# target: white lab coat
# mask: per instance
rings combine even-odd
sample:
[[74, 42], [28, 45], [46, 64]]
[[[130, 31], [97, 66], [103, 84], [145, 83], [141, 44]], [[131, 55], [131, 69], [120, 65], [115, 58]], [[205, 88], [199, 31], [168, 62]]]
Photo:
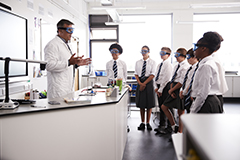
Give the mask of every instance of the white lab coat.
[[57, 36], [49, 42], [46, 46], [44, 50], [45, 54], [45, 61], [47, 61], [46, 69], [47, 71], [47, 83], [48, 81], [47, 95], [49, 99], [54, 98], [61, 97], [69, 93], [73, 92], [74, 81], [73, 74], [73, 65], [68, 66], [68, 61], [71, 57], [71, 53], [68, 48], [66, 44], [61, 38]]

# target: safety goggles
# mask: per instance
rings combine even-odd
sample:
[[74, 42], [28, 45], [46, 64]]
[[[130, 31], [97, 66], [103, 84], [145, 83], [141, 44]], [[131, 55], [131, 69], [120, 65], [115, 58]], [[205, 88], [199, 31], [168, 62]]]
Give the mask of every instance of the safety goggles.
[[167, 55], [166, 54], [170, 55], [171, 54], [164, 51], [160, 51], [160, 55], [163, 56]]
[[115, 49], [111, 49], [110, 51], [112, 54], [116, 54], [119, 53], [119, 50]]
[[193, 51], [196, 51], [198, 48], [198, 44], [194, 43], [193, 44]]
[[142, 54], [146, 54], [150, 51], [146, 50], [141, 50], [140, 54], [141, 53]]
[[58, 29], [60, 29], [67, 30], [65, 31], [71, 34], [73, 33], [74, 29], [75, 28], [70, 27], [64, 28], [66, 27], [58, 27]]
[[177, 52], [174, 53], [176, 58], [181, 56], [181, 53]]
[[209, 46], [210, 45], [204, 44], [199, 44], [193, 43], [193, 51], [195, 51], [200, 47], [202, 47], [213, 48]]
[[187, 60], [191, 58], [191, 55], [189, 54], [186, 55]]

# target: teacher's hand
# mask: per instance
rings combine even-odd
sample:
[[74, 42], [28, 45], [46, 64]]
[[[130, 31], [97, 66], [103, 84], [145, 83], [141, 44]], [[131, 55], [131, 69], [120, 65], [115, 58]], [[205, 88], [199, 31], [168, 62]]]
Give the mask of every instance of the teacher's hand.
[[91, 58], [89, 58], [83, 59], [84, 56], [83, 55], [80, 57], [78, 57], [76, 65], [77, 64], [79, 66], [81, 66], [91, 64], [91, 60], [92, 62]]

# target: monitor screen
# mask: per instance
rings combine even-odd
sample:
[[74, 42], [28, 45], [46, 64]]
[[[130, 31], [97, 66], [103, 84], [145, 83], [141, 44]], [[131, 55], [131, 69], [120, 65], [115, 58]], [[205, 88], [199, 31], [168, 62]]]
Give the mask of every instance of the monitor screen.
[[[27, 59], [27, 54], [28, 56], [27, 49], [27, 19], [4, 10], [0, 9], [0, 36], [1, 34], [0, 43], [0, 57], [6, 58], [4, 57], [6, 57], [22, 59]], [[28, 74], [27, 68], [27, 63], [25, 62], [18, 62], [10, 61], [9, 66], [9, 77], [27, 76]], [[4, 61], [0, 59], [0, 78], [2, 78], [5, 76], [4, 71]]]

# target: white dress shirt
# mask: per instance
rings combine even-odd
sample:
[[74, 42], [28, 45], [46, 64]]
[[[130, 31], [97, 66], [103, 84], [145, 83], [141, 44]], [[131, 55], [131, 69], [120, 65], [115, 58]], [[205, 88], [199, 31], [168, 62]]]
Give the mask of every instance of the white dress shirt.
[[196, 68], [198, 62], [196, 62], [196, 63], [192, 65], [192, 69], [189, 71], [187, 79], [185, 85], [185, 87], [183, 91], [183, 95], [187, 95], [188, 90], [191, 80], [193, 74]]
[[[156, 84], [160, 84], [160, 89], [159, 87], [158, 92], [162, 93], [164, 88], [170, 80], [172, 76], [172, 67], [173, 69], [171, 62], [170, 63], [170, 58], [167, 59], [162, 62], [163, 63], [160, 71], [158, 80], [156, 81], [155, 81], [154, 86], [156, 90], [157, 86]], [[158, 71], [161, 64], [161, 62], [157, 67], [155, 77], [157, 76]], [[155, 78], [153, 79], [155, 80]]]
[[[117, 66], [117, 70], [118, 74], [117, 73], [117, 78], [122, 78], [124, 83], [125, 81], [126, 83], [127, 77], [127, 67], [125, 62], [119, 59], [117, 59], [116, 62]], [[110, 61], [106, 63], [106, 70], [108, 79], [114, 79], [114, 75], [113, 66], [115, 60], [111, 59], [113, 60], [110, 60]]]
[[[149, 77], [150, 75], [154, 75], [155, 77], [156, 64], [157, 63], [153, 60], [149, 58], [146, 60], [146, 68], [145, 77]], [[135, 71], [134, 75], [139, 75], [137, 76], [141, 77], [142, 69], [144, 61], [145, 60], [141, 59], [137, 61], [135, 65]]]
[[194, 78], [192, 88], [191, 96], [196, 98], [193, 102], [191, 107], [190, 110], [191, 113], [197, 113], [201, 108], [205, 101], [208, 96], [208, 95], [212, 95], [216, 94], [217, 91], [219, 91], [220, 83], [217, 65], [216, 64], [212, 56], [207, 56], [199, 62], [199, 67], [196, 72]]
[[187, 62], [186, 58], [185, 60], [179, 63], [175, 66], [173, 70], [173, 74], [172, 74], [173, 76], [177, 68], [178, 64], [180, 64], [180, 68], [178, 69], [177, 74], [174, 80], [174, 82], [178, 82], [182, 84], [183, 84], [184, 78], [187, 71], [190, 66], [191, 65]]
[[217, 55], [216, 54], [218, 53], [214, 52], [212, 55], [213, 58], [217, 66], [219, 75], [220, 83], [220, 90], [215, 94], [220, 95], [222, 95], [228, 91], [228, 88], [225, 77], [225, 72], [224, 68], [223, 68], [221, 63]]

